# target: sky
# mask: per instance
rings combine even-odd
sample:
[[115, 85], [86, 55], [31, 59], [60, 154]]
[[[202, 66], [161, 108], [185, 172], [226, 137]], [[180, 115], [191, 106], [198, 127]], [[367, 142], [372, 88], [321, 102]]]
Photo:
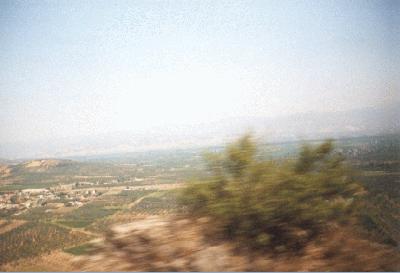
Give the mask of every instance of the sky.
[[166, 128], [184, 124], [202, 123], [243, 116], [274, 117], [307, 112], [333, 112], [387, 104], [399, 99], [400, 75], [396, 65], [400, 62], [399, 1], [165, 1], [14, 1], [2, 0], [0, 6], [0, 143], [34, 142], [126, 131], [133, 132], [162, 127]]

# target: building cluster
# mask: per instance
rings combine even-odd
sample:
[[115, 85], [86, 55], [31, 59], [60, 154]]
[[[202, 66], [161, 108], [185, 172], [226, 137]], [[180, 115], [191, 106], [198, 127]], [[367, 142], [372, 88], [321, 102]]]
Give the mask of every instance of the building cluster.
[[54, 209], [62, 207], [80, 206], [92, 200], [102, 193], [93, 189], [72, 190], [68, 190], [57, 188], [51, 189], [40, 188], [42, 189], [28, 189], [6, 192], [0, 195], [0, 210], [12, 210], [16, 215], [28, 209], [38, 207], [45, 207], [50, 209]]

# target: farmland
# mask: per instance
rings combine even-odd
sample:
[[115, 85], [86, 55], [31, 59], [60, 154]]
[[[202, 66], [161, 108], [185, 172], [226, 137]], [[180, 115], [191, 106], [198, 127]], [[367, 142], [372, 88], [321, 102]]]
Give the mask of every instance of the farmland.
[[89, 239], [89, 238], [86, 234], [69, 230], [61, 227], [49, 224], [29, 222], [13, 229], [0, 235], [0, 253], [3, 253], [0, 257], [0, 264], [6, 263], [23, 258], [35, 256], [43, 253], [47, 253], [52, 250], [62, 248], [83, 242]]
[[171, 191], [156, 192], [147, 196], [139, 203], [130, 210], [134, 213], [141, 215], [157, 215], [174, 213], [178, 213], [181, 208], [178, 204], [177, 199], [177, 191], [169, 190]]

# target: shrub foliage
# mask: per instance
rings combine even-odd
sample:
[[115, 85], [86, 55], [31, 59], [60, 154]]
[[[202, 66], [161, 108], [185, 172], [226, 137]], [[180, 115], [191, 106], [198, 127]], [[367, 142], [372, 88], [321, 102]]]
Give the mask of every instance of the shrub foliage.
[[333, 221], [349, 219], [358, 193], [362, 191], [361, 186], [352, 178], [351, 171], [346, 165], [343, 157], [334, 152], [333, 142], [329, 140], [318, 146], [314, 147], [303, 145], [297, 159], [276, 162], [263, 160], [257, 155], [257, 146], [251, 136], [247, 135], [230, 145], [221, 153], [207, 154], [205, 158], [209, 168], [209, 180], [192, 184], [183, 190], [180, 201], [188, 210], [192, 214], [209, 217], [217, 228], [217, 233], [222, 235], [226, 238], [233, 239], [248, 247], [255, 248], [275, 247], [277, 249], [299, 249], [309, 240], [320, 233], [327, 224]]

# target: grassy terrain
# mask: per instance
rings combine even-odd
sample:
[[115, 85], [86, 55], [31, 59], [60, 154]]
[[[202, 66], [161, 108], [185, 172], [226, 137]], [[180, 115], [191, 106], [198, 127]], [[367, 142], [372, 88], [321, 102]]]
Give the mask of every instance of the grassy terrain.
[[0, 264], [11, 262], [18, 259], [35, 256], [39, 254], [46, 253], [52, 250], [66, 247], [86, 241], [89, 239], [88, 235], [78, 232], [73, 232], [65, 228], [46, 223], [34, 222], [29, 222], [25, 224], [5, 233], [0, 234]]
[[85, 227], [91, 224], [97, 220], [106, 217], [115, 213], [118, 209], [110, 206], [104, 202], [100, 201], [93, 201], [66, 214], [57, 222], [60, 224], [75, 228], [80, 228]]
[[92, 244], [88, 243], [86, 243], [77, 246], [65, 249], [64, 248], [64, 252], [66, 252], [76, 256], [88, 254], [93, 250], [93, 248]]
[[178, 204], [177, 200], [179, 192], [176, 190], [170, 190], [168, 191], [156, 192], [150, 195], [145, 197], [142, 201], [131, 209], [134, 213], [147, 215], [151, 215], [171, 213], [176, 213], [180, 211], [182, 207]]
[[64, 215], [56, 221], [59, 223], [74, 228], [88, 228], [93, 231], [99, 231], [105, 228], [104, 224], [107, 218], [129, 206], [133, 202], [144, 196], [154, 192], [153, 190], [137, 190], [133, 191], [123, 191], [119, 194], [107, 195], [102, 196], [97, 199], [96, 200], [76, 209], [71, 212]]

